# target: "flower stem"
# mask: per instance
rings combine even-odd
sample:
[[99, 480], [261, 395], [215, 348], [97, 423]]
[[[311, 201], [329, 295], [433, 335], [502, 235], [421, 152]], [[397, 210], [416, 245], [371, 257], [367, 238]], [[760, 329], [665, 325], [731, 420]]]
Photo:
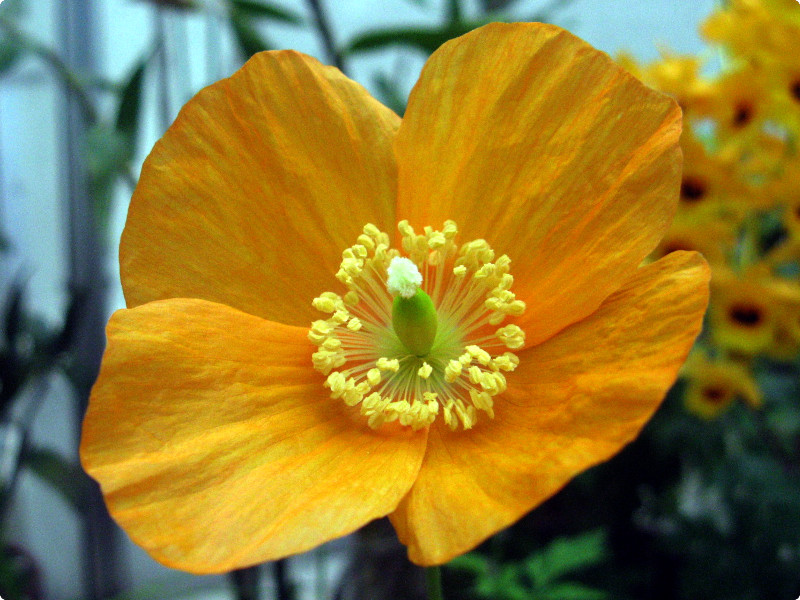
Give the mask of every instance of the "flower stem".
[[441, 579], [441, 568], [438, 566], [434, 566], [425, 568], [426, 581], [426, 585], [428, 600], [444, 600]]
[[307, 0], [316, 21], [317, 29], [326, 52], [333, 65], [346, 74], [343, 54], [336, 47], [327, 15], [320, 0]]
[[254, 566], [235, 570], [230, 573], [230, 577], [234, 588], [236, 600], [259, 600], [259, 566]]

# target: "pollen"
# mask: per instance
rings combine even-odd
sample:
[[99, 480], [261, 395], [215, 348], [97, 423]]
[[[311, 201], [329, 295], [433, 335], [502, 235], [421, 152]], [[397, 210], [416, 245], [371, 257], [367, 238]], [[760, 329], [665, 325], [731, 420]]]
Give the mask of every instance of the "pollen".
[[[454, 221], [446, 221], [440, 231], [426, 226], [421, 233], [414, 230], [406, 220], [397, 224], [403, 248], [391, 248], [389, 235], [368, 223], [354, 245], [344, 250], [337, 278], [343, 286], [342, 293], [322, 292], [311, 304], [324, 315], [312, 323], [307, 337], [318, 347], [311, 357], [314, 368], [325, 376], [324, 386], [330, 390], [331, 397], [342, 401], [347, 410], [358, 410], [373, 430], [392, 422], [416, 430], [428, 427], [439, 417], [450, 430], [474, 428], [481, 418], [494, 418], [496, 407], [506, 387], [506, 376], [519, 366], [519, 357], [511, 351], [525, 347], [525, 333], [518, 324], [505, 322], [522, 316], [526, 306], [511, 290], [515, 279], [510, 273], [511, 261], [507, 255], [498, 256], [484, 239], [457, 244], [458, 229]], [[419, 302], [422, 294], [426, 303], [421, 310], [411, 302]], [[428, 303], [432, 303], [433, 316], [426, 314]], [[429, 333], [431, 340], [419, 343]]]

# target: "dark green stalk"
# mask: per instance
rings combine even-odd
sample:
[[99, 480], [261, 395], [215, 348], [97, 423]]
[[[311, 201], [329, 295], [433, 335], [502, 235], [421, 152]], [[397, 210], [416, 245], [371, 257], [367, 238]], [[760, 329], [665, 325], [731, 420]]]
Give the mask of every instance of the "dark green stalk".
[[165, 23], [167, 17], [162, 8], [156, 6], [154, 16], [154, 24], [156, 32], [158, 58], [159, 64], [159, 85], [161, 128], [163, 132], [168, 128], [172, 121], [172, 108], [170, 84], [170, 70]]
[[309, 6], [314, 16], [318, 30], [322, 39], [323, 45], [331, 63], [341, 71], [346, 74], [344, 58], [336, 47], [330, 27], [329, 21], [320, 0], [307, 0]]
[[59, 55], [51, 49], [31, 38], [7, 18], [0, 17], [0, 28], [15, 42], [41, 58], [54, 70], [57, 77], [69, 92], [73, 94], [78, 103], [83, 114], [83, 118], [90, 124], [96, 123], [98, 119], [97, 112], [81, 80]]
[[428, 600], [444, 600], [441, 578], [441, 567], [437, 566], [425, 568], [426, 585]]
[[254, 566], [235, 570], [230, 573], [230, 577], [234, 588], [236, 600], [259, 600], [259, 574], [260, 566]]

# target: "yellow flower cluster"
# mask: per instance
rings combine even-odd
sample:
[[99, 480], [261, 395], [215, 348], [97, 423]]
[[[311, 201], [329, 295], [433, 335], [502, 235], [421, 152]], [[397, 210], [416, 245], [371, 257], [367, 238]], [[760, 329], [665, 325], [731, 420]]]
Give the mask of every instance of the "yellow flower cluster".
[[697, 57], [665, 54], [660, 61], [643, 67], [627, 56], [620, 59], [626, 67], [651, 85], [674, 96], [684, 111], [684, 131], [681, 141], [685, 159], [678, 213], [671, 229], [663, 239], [653, 259], [678, 249], [701, 251], [712, 266], [712, 294], [707, 327], [695, 352], [700, 356], [683, 371], [689, 381], [685, 399], [688, 410], [706, 419], [720, 415], [736, 396], [756, 408], [761, 402], [753, 371], [758, 361], [797, 362], [800, 348], [800, 58], [795, 48], [800, 35], [800, 8], [795, 0], [730, 0], [702, 25], [702, 35], [720, 50], [714, 56], [724, 56], [723, 64], [705, 64]]

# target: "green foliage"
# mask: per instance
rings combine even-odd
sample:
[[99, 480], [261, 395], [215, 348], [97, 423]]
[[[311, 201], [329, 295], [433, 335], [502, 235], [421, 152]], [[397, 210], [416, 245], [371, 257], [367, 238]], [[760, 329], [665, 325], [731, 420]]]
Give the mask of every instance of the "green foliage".
[[[15, 491], [18, 472], [27, 468], [62, 496], [74, 510], [81, 510], [83, 495], [81, 487], [86, 484], [86, 477], [77, 464], [72, 464], [50, 450], [29, 447], [28, 433], [41, 403], [44, 399], [48, 381], [54, 370], [65, 367], [65, 351], [72, 346], [74, 333], [79, 317], [80, 295], [74, 295], [68, 306], [63, 326], [57, 327], [49, 326], [26, 308], [26, 279], [18, 276], [8, 287], [6, 297], [1, 300], [0, 328], [0, 436], [4, 476], [0, 486], [0, 526], [9, 518], [5, 512]], [[38, 568], [30, 555], [24, 548], [2, 544], [0, 540], [0, 596], [8, 600], [39, 600], [43, 597], [39, 584]]]
[[480, 4], [482, 8], [485, 12], [492, 12], [504, 10], [509, 8], [519, 0], [481, 0]]
[[58, 341], [70, 325], [70, 321], [66, 320], [62, 329], [49, 327], [38, 317], [29, 313], [25, 308], [26, 292], [26, 279], [18, 276], [7, 288], [5, 298], [0, 299], [0, 304], [2, 308], [0, 338], [0, 419], [5, 419], [19, 393], [46, 369], [57, 361], [61, 352], [61, 347]]
[[[461, 0], [447, 0], [445, 8], [445, 18], [442, 25], [431, 27], [414, 26], [410, 27], [390, 27], [371, 30], [355, 36], [346, 46], [345, 53], [350, 54], [380, 50], [395, 47], [409, 47], [420, 51], [428, 55], [432, 53], [440, 46], [451, 39], [458, 37], [489, 23], [509, 20], [509, 16], [501, 13], [512, 5], [513, 1], [487, 0], [482, 3], [483, 12], [475, 18], [464, 17]], [[515, 18], [514, 20], [546, 22], [550, 17], [552, 12], [558, 8], [562, 8], [573, 0], [559, 0], [524, 18]]]
[[446, 11], [446, 20], [449, 22], [458, 22], [462, 20], [462, 11], [461, 0], [447, 0]]
[[152, 51], [139, 60], [134, 66], [121, 89], [115, 122], [115, 129], [126, 138], [129, 148], [129, 155], [133, 157], [136, 153], [137, 132], [139, 128], [144, 75], [147, 66], [153, 55]]
[[298, 25], [302, 24], [303, 20], [301, 16], [295, 12], [278, 5], [271, 3], [267, 3], [262, 0], [229, 0], [232, 9], [234, 9], [245, 15], [289, 24]]
[[392, 47], [409, 47], [419, 50], [426, 54], [430, 54], [447, 41], [464, 34], [491, 21], [488, 17], [482, 19], [449, 22], [442, 26], [430, 28], [416, 27], [402, 27], [379, 29], [373, 30], [357, 36], [349, 42], [345, 50], [346, 54], [355, 54], [360, 52], [380, 50]]
[[38, 580], [38, 570], [31, 556], [24, 549], [14, 546], [3, 545], [0, 549], [0, 596], [5, 600], [39, 600], [43, 597]]
[[130, 138], [122, 131], [107, 123], [97, 123], [88, 130], [86, 136], [86, 163], [91, 195], [95, 212], [94, 218], [97, 224], [106, 224], [113, 196], [114, 185], [120, 173], [126, 170], [133, 156]]
[[475, 597], [493, 600], [606, 600], [608, 593], [569, 579], [583, 571], [602, 563], [606, 557], [604, 532], [597, 530], [573, 537], [557, 539], [542, 550], [532, 554], [519, 561], [497, 561], [477, 553], [468, 554], [452, 560], [449, 567], [469, 572], [475, 578], [473, 592]]
[[0, 39], [0, 76], [1, 76], [12, 69], [23, 55], [23, 48], [19, 45], [4, 37]]
[[[11, 69], [24, 54], [24, 48], [18, 41], [11, 36], [0, 36], [0, 77]], [[26, 8], [25, 4], [25, 0], [5, 0], [0, 3], [0, 19], [6, 22], [21, 18], [25, 13]]]
[[272, 47], [270, 43], [256, 28], [251, 21], [243, 14], [237, 10], [232, 10], [230, 16], [230, 22], [235, 39], [243, 58], [247, 59], [259, 52], [271, 49]]
[[78, 513], [82, 512], [85, 495], [84, 485], [87, 480], [80, 467], [65, 460], [60, 454], [45, 448], [30, 448], [25, 451], [23, 465], [56, 492]]
[[228, 0], [229, 6], [229, 21], [235, 40], [244, 59], [248, 59], [256, 53], [274, 48], [272, 44], [256, 25], [260, 22], [276, 22], [291, 25], [299, 25], [303, 23], [303, 18], [295, 12], [273, 3], [269, 3], [262, 0]]
[[373, 80], [378, 92], [379, 99], [383, 104], [391, 109], [400, 116], [404, 114], [406, 106], [406, 99], [397, 82], [385, 74], [379, 73], [374, 76]]

